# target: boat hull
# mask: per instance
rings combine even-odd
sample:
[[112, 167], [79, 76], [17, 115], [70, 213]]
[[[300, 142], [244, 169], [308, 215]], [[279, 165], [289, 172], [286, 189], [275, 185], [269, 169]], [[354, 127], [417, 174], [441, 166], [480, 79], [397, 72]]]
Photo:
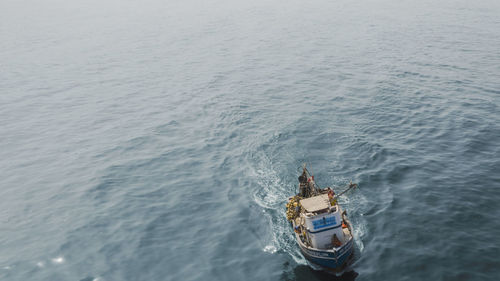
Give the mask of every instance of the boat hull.
[[340, 247], [335, 250], [324, 250], [307, 247], [307, 246], [300, 242], [300, 238], [296, 236], [301, 251], [303, 255], [308, 261], [314, 265], [318, 266], [325, 270], [338, 274], [340, 274], [346, 270], [352, 259], [353, 255], [353, 238], [349, 241], [341, 247]]
[[295, 233], [295, 238], [305, 259], [313, 266], [317, 266], [322, 269], [339, 275], [348, 270], [354, 257], [352, 229], [346, 213], [337, 203], [337, 198], [348, 190], [357, 186], [356, 184], [349, 183], [349, 187], [337, 196], [330, 187], [323, 189], [319, 188], [314, 182], [314, 178], [306, 168], [304, 163], [302, 173], [299, 177], [299, 192], [296, 196], [289, 197], [287, 205], [287, 218], [291, 225]]

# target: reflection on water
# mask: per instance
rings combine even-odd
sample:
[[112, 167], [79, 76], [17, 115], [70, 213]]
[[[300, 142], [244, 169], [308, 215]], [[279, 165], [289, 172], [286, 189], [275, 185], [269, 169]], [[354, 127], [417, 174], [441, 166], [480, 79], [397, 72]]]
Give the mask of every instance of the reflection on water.
[[340, 276], [337, 276], [327, 272], [319, 270], [313, 270], [310, 266], [304, 265], [299, 265], [293, 269], [293, 275], [283, 275], [281, 279], [283, 280], [290, 281], [294, 280], [297, 281], [306, 280], [337, 281], [354, 281], [359, 274], [353, 270], [345, 273]]

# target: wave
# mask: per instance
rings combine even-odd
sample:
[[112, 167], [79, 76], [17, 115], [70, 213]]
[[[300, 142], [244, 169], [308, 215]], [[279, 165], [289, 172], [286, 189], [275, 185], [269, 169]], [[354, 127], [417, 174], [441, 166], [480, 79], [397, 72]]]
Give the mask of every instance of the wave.
[[287, 254], [298, 264], [307, 264], [295, 243], [293, 235], [289, 228], [289, 224], [286, 218], [285, 211], [285, 204], [286, 200], [292, 193], [287, 182], [280, 177], [278, 171], [274, 169], [271, 159], [261, 152], [255, 167], [251, 167], [251, 174], [256, 180], [258, 187], [253, 194], [253, 198], [255, 203], [264, 209], [264, 213], [270, 224], [271, 239], [262, 250], [270, 253], [283, 252]]

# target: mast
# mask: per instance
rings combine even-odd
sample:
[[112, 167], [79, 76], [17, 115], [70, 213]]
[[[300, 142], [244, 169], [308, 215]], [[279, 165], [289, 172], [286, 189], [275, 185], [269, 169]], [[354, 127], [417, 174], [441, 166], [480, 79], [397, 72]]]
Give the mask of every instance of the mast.
[[303, 170], [301, 176], [299, 176], [299, 194], [301, 197], [305, 197], [305, 198], [314, 196], [319, 194], [319, 191], [314, 181], [314, 178], [312, 174], [307, 170], [306, 165], [304, 162], [303, 166]]

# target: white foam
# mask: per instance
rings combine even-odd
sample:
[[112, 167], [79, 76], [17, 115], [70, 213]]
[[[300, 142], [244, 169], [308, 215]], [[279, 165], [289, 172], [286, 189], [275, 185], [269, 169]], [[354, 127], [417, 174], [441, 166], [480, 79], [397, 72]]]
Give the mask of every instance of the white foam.
[[65, 262], [64, 258], [61, 256], [59, 257], [53, 258], [52, 261], [54, 264], [61, 264]]
[[273, 254], [276, 253], [277, 249], [275, 246], [271, 245], [268, 245], [264, 247], [263, 251], [266, 252]]
[[342, 207], [348, 212], [348, 216], [351, 221], [353, 225], [353, 232], [354, 242], [358, 249], [362, 253], [364, 249], [364, 245], [362, 239], [367, 233], [367, 225], [365, 217], [362, 216], [363, 209], [370, 205], [369, 200], [358, 191], [358, 193], [355, 188], [351, 193], [352, 194], [347, 194], [339, 198], [339, 202]]
[[297, 245], [293, 234], [286, 219], [285, 212], [285, 206], [286, 200], [290, 195], [290, 185], [282, 181], [277, 173], [273, 168], [272, 162], [266, 154], [260, 154], [260, 161], [254, 169], [250, 169], [251, 177], [255, 178], [259, 186], [253, 195], [254, 200], [258, 205], [264, 209], [263, 214], [269, 220], [271, 232], [270, 240], [262, 250], [273, 254], [279, 250], [286, 252], [298, 264], [304, 265], [308, 264], [301, 254]]

